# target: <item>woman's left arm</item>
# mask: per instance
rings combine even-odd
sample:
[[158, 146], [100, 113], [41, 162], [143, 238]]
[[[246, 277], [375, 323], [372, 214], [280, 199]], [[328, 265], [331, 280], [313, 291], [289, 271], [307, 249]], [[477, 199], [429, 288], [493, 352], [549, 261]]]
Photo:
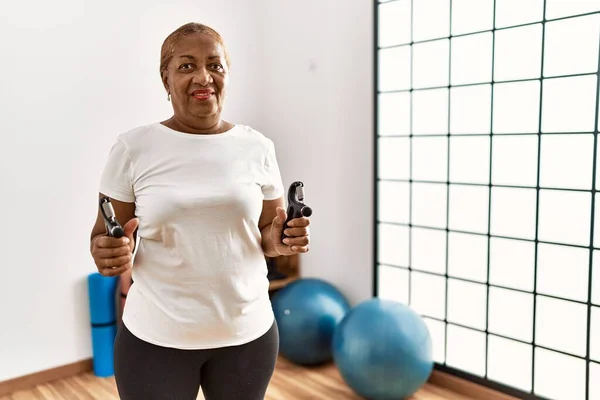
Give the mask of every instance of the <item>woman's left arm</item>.
[[264, 200], [261, 216], [259, 222], [259, 227], [262, 239], [261, 240], [263, 250], [266, 256], [273, 258], [282, 255], [286, 256], [301, 253], [305, 253], [309, 251], [310, 236], [309, 231], [310, 220], [306, 217], [296, 218], [288, 222], [288, 227], [285, 233], [288, 237], [282, 243], [281, 238], [283, 229], [283, 225], [287, 217], [285, 207], [284, 196], [274, 200]]

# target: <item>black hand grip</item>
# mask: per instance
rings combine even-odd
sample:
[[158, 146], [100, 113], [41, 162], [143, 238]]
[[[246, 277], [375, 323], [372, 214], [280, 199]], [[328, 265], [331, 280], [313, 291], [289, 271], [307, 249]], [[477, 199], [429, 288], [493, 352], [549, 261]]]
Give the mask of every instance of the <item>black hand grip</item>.
[[282, 240], [288, 236], [284, 234], [290, 220], [303, 217], [310, 217], [312, 214], [312, 209], [304, 203], [304, 184], [300, 181], [295, 181], [289, 186], [287, 200], [288, 198], [287, 218], [283, 225], [283, 229], [281, 238]]
[[124, 231], [122, 227], [116, 218], [112, 204], [108, 197], [104, 197], [100, 199], [99, 206], [100, 210], [103, 216], [108, 236], [119, 238], [124, 236]]

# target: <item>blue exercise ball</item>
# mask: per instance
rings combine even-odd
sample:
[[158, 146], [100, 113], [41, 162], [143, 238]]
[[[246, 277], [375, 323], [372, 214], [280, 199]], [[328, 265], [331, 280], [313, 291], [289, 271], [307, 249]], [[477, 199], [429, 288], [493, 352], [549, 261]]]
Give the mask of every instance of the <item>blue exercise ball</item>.
[[334, 332], [338, 324], [350, 309], [349, 303], [339, 290], [329, 283], [315, 278], [305, 278], [294, 281], [276, 293], [272, 299], [273, 309], [279, 330], [280, 342], [280, 353], [286, 358], [294, 363], [301, 365], [315, 365], [332, 360], [332, 351], [331, 346]]
[[333, 358], [345, 382], [359, 395], [372, 400], [395, 400], [408, 398], [418, 391], [427, 381], [433, 368], [431, 336], [427, 326], [422, 318], [410, 308], [398, 302], [378, 298], [374, 298], [361, 303], [348, 312], [338, 325], [333, 337]]

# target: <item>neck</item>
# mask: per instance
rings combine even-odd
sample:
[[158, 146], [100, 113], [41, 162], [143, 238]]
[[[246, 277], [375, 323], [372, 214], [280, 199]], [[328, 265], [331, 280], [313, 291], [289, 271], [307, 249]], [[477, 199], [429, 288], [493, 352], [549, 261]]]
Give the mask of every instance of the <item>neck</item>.
[[199, 118], [191, 123], [189, 122], [185, 122], [178, 118], [174, 115], [169, 119], [161, 123], [170, 128], [181, 132], [193, 134], [219, 134], [231, 129], [232, 125], [218, 117], [214, 118]]

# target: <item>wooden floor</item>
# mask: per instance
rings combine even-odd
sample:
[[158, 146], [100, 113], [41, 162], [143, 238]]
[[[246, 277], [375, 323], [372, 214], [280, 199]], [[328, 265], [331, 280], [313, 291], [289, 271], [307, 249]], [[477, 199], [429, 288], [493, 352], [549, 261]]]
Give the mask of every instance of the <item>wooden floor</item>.
[[[284, 359], [280, 358], [274, 375], [267, 393], [266, 400], [324, 400], [328, 399], [337, 400], [357, 400], [362, 399], [354, 394], [344, 382], [335, 366], [331, 365], [312, 368], [299, 367], [290, 363]], [[65, 379], [38, 386], [30, 390], [17, 392], [0, 398], [2, 400], [118, 400], [114, 378], [97, 378], [90, 372]], [[426, 384], [421, 391], [414, 395], [410, 400], [473, 400], [473, 399], [430, 385]], [[201, 393], [197, 399], [203, 399]]]

